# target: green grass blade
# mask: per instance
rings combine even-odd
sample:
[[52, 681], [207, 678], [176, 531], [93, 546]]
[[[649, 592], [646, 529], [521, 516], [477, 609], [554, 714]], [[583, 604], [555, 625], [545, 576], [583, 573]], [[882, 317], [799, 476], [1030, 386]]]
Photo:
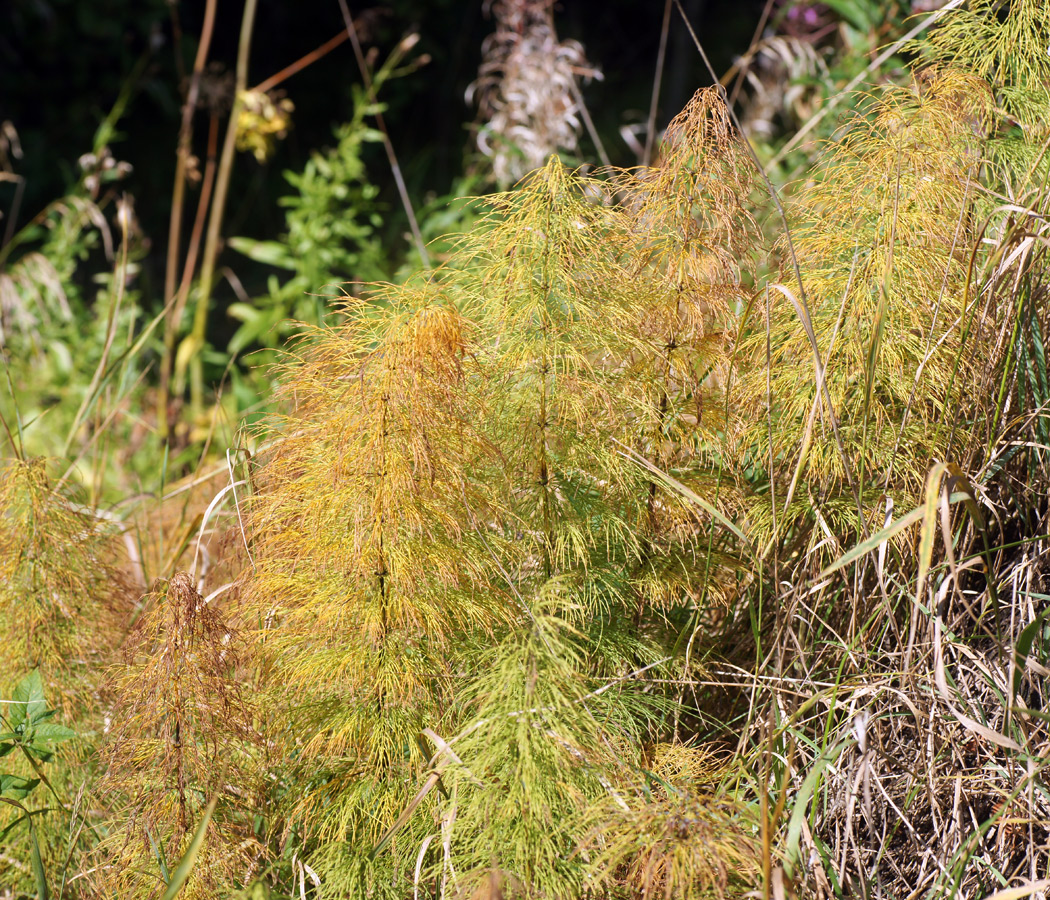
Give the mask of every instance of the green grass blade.
[[217, 802], [217, 797], [213, 797], [205, 811], [189, 846], [174, 871], [161, 900], [173, 900], [179, 894], [189, 878], [201, 847], [209, 824]]
[[858, 544], [841, 557], [832, 563], [819, 574], [818, 578], [823, 578], [842, 568], [846, 567], [867, 554], [876, 550], [880, 546], [910, 526], [923, 519], [925, 509], [917, 508], [898, 519], [864, 541]]
[[827, 753], [818, 758], [810, 770], [797, 794], [788, 827], [785, 848], [785, 872], [792, 877], [800, 855], [799, 848], [802, 826], [807, 814], [810, 802], [816, 791], [820, 778], [827, 766], [834, 762], [845, 748], [850, 739], [843, 739]]
[[38, 839], [32, 817], [49, 811], [49, 809], [30, 811], [21, 803], [16, 800], [0, 797], [0, 801], [22, 810], [23, 816], [18, 819], [4, 831], [5, 836], [9, 830], [20, 822], [24, 818], [28, 824], [31, 848], [31, 862], [34, 878], [36, 883], [38, 900], [49, 900], [50, 895]]
[[1036, 635], [1041, 631], [1044, 620], [1050, 611], [1049, 607], [1037, 615], [1020, 633], [1014, 651], [1014, 669], [1010, 702], [1013, 703], [1020, 690], [1029, 654]]
[[38, 900], [49, 900], [49, 892], [46, 874], [44, 867], [37, 833], [31, 816], [27, 816], [31, 846], [31, 862], [34, 879], [36, 883]]

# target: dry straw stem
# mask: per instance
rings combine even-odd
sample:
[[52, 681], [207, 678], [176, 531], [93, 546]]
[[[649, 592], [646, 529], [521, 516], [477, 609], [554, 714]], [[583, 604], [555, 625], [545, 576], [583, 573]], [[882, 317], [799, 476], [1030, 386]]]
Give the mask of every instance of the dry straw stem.
[[163, 874], [159, 859], [172, 867], [186, 850], [210, 797], [222, 797], [184, 893], [188, 897], [214, 897], [216, 891], [242, 886], [262, 852], [252, 836], [251, 814], [255, 797], [256, 735], [252, 725], [253, 713], [236, 680], [242, 641], [218, 612], [205, 604], [188, 574], [178, 572], [167, 584], [160, 583], [146, 599], [148, 609], [126, 643], [124, 664], [112, 673], [113, 723], [101, 755], [105, 768], [99, 787], [109, 805], [112, 828], [98, 850], [97, 888], [107, 896], [139, 896], [156, 892]]
[[294, 408], [278, 426], [283, 434], [260, 474], [261, 491], [251, 510], [256, 575], [251, 579], [249, 604], [262, 626], [259, 634], [277, 692], [293, 723], [287, 749], [326, 777], [298, 798], [297, 814], [321, 840], [357, 837], [368, 847], [391, 825], [409, 799], [418, 762], [404, 752], [424, 726], [440, 727], [450, 700], [449, 681], [474, 639], [508, 618], [510, 607], [490, 571], [491, 547], [501, 545], [497, 535], [482, 536], [470, 510], [490, 515], [501, 507], [497, 479], [483, 490], [473, 473], [497, 470], [491, 446], [478, 434], [474, 421], [485, 392], [467, 392], [467, 375], [478, 372], [469, 322], [430, 287], [382, 291], [383, 304], [348, 303], [344, 325], [314, 334], [299, 364], [291, 368], [284, 394]]

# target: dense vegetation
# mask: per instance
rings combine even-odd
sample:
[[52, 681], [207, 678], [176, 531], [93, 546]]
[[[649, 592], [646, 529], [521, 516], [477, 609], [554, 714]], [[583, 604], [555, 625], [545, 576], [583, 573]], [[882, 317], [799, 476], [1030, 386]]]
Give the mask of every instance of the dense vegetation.
[[[589, 65], [579, 43], [558, 41], [547, 2], [498, 0], [477, 90], [495, 194], [420, 212], [404, 193], [409, 265], [389, 264], [362, 146], [381, 142], [403, 187], [377, 91], [417, 67], [410, 35], [380, 63], [346, 25], [363, 76], [353, 119], [289, 181], [285, 233], [273, 240], [230, 238], [230, 249], [286, 273], [227, 310], [240, 323], [224, 351], [208, 330], [229, 176], [238, 147], [264, 159], [288, 126], [289, 105], [239, 76], [223, 145], [219, 113], [208, 112], [210, 156], [202, 165], [190, 152], [208, 39], [188, 79], [170, 233], [190, 239], [170, 242], [163, 306], [151, 312], [133, 277], [149, 251], [127, 197], [108, 188], [127, 174], [109, 151], [127, 96], [103, 124], [74, 189], [6, 239], [0, 254], [3, 461], [0, 465], [0, 719], [0, 897], [741, 898], [1031, 897], [1050, 889], [1050, 779], [1046, 771], [1050, 587], [1046, 582], [1050, 381], [1045, 355], [1050, 83], [1050, 10], [1039, 0], [949, 2], [893, 45], [895, 67], [881, 80], [856, 43], [875, 7], [784, 7], [736, 66], [744, 89], [701, 88], [631, 168], [569, 164], [587, 120], [577, 81]], [[840, 39], [790, 56], [800, 85], [810, 63], [829, 79], [763, 109], [807, 8]], [[90, 297], [82, 270], [99, 244], [113, 261]], [[867, 87], [841, 96], [828, 62]], [[247, 0], [240, 49], [246, 64], [255, 2]], [[825, 140], [785, 139], [784, 123]], [[0, 162], [16, 160], [11, 129]]]

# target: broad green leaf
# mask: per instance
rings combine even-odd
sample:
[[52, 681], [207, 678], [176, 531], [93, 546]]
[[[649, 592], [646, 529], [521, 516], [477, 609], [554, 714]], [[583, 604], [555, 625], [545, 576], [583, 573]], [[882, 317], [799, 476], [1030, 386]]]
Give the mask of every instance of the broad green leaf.
[[68, 727], [62, 725], [51, 723], [37, 725], [33, 730], [33, 743], [56, 743], [72, 739], [76, 736], [76, 732]]
[[31, 864], [37, 888], [37, 894], [38, 900], [49, 900], [49, 892], [46, 875], [43, 864], [39, 841], [31, 815], [26, 815], [29, 829], [31, 845]]
[[0, 839], [6, 836], [13, 827], [25, 819], [28, 825], [31, 847], [31, 864], [37, 888], [37, 900], [49, 900], [49, 891], [36, 830], [32, 817], [50, 811], [46, 808], [38, 810], [30, 811], [17, 800], [0, 797], [0, 802], [13, 806], [22, 811], [23, 815], [17, 819], [0, 834]]
[[40, 779], [28, 779], [19, 775], [7, 774], [0, 774], [0, 794], [5, 794], [13, 798], [19, 800], [23, 799], [40, 783]]
[[843, 18], [858, 31], [868, 32], [873, 28], [871, 16], [872, 11], [878, 13], [882, 11], [873, 8], [864, 3], [857, 0], [825, 0], [826, 5]]
[[41, 762], [50, 762], [54, 756], [54, 752], [46, 746], [30, 743], [23, 745], [23, 749]]
[[12, 698], [14, 702], [11, 707], [11, 720], [16, 726], [26, 720], [32, 721], [47, 710], [47, 706], [44, 696], [42, 680], [38, 669], [34, 669], [18, 685], [15, 689]]
[[44, 861], [40, 854], [40, 841], [37, 837], [37, 827], [33, 822], [33, 816], [25, 816], [26, 820], [29, 824], [29, 858], [33, 866], [33, 877], [37, 884], [37, 900], [48, 900], [49, 894], [47, 890], [47, 874], [44, 870]]

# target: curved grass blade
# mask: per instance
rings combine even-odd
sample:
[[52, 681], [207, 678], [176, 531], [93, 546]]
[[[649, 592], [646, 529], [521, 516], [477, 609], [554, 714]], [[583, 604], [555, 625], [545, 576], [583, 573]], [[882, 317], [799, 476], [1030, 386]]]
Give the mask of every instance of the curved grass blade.
[[835, 762], [850, 741], [848, 738], [841, 741], [815, 761], [797, 794], [788, 827], [785, 848], [784, 869], [789, 878], [793, 876], [800, 854], [799, 847], [802, 829], [810, 802], [816, 791], [820, 778], [827, 766]]
[[[16, 800], [0, 797], [0, 801], [16, 807], [21, 810], [28, 825], [31, 848], [31, 862], [34, 879], [36, 886], [38, 900], [49, 900], [50, 897], [45, 868], [44, 870], [38, 837], [32, 818], [34, 814], [38, 814], [47, 810], [30, 811], [22, 804]], [[21, 821], [20, 817], [14, 824]]]
[[213, 797], [206, 809], [190, 843], [174, 872], [160, 900], [174, 900], [188, 881], [205, 836], [209, 824], [217, 802], [218, 797]]
[[876, 550], [882, 545], [902, 531], [924, 518], [924, 508], [915, 509], [891, 523], [875, 534], [855, 546], [819, 573], [819, 580], [853, 563], [867, 554]]
[[684, 498], [701, 508], [740, 539], [749, 548], [751, 543], [743, 531], [721, 513], [711, 504], [672, 476], [662, 470], [632, 449], [620, 443], [620, 453], [626, 458], [630, 459], [647, 470]]

